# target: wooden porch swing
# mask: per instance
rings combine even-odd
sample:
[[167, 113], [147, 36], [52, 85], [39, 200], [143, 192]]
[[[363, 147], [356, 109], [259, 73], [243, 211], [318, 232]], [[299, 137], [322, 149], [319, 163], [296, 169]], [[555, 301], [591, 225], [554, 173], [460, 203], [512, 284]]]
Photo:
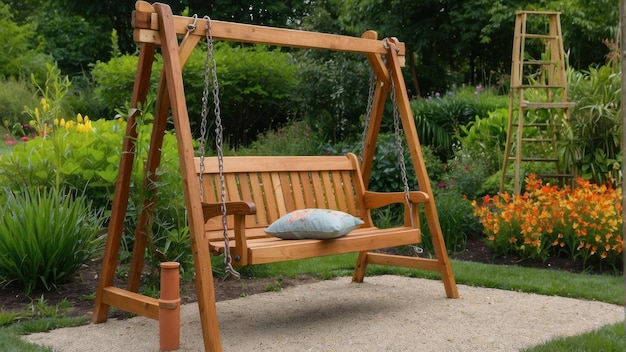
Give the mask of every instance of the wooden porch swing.
[[[362, 282], [368, 264], [390, 265], [440, 272], [447, 298], [459, 297], [446, 251], [432, 193], [400, 68], [404, 62], [404, 44], [393, 38], [378, 40], [375, 32], [369, 30], [360, 38], [241, 24], [173, 15], [168, 5], [138, 1], [133, 15], [134, 39], [142, 44], [131, 105], [135, 108], [146, 100], [156, 47], [162, 46], [163, 71], [160, 79], [144, 184], [146, 190], [155, 182], [168, 115], [171, 109], [176, 136], [196, 275], [195, 279], [205, 350], [221, 352], [221, 346], [210, 254], [224, 254], [236, 266], [250, 265], [353, 252], [359, 252], [352, 281]], [[365, 54], [376, 76], [369, 127], [365, 136], [361, 161], [355, 156], [239, 157], [195, 158], [183, 86], [182, 68], [201, 38], [304, 48], [322, 49]], [[138, 294], [147, 241], [146, 230], [152, 215], [152, 200], [147, 200], [139, 216], [129, 277], [126, 290], [113, 286], [130, 189], [130, 180], [137, 136], [136, 121], [139, 111], [135, 111], [128, 119], [123, 148], [92, 322], [106, 322], [109, 306], [154, 319], [159, 319], [159, 300]], [[386, 97], [395, 96], [396, 107], [418, 181], [419, 191], [380, 193], [367, 190]], [[363, 224], [343, 237], [332, 239], [285, 240], [267, 235], [264, 229], [287, 213], [306, 208], [322, 208], [346, 212], [362, 220]], [[436, 259], [374, 253], [378, 249], [420, 243], [419, 212], [424, 210], [432, 238]], [[372, 222], [370, 210], [395, 203], [405, 204], [404, 225], [389, 229], [378, 229]]]

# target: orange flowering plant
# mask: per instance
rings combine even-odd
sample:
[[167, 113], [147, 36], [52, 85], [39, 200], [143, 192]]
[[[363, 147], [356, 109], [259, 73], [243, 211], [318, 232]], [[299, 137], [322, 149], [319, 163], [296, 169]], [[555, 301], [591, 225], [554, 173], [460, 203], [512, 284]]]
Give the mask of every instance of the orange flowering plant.
[[525, 191], [519, 195], [503, 194], [485, 197], [481, 205], [474, 201], [475, 214], [483, 226], [487, 244], [497, 254], [517, 253], [524, 258], [544, 261], [551, 255], [568, 255], [582, 260], [585, 265], [607, 265], [617, 266], [622, 258], [621, 254], [623, 249], [621, 190], [605, 185], [596, 185], [582, 179], [577, 179], [575, 188], [554, 186], [543, 182], [533, 174], [526, 179]]

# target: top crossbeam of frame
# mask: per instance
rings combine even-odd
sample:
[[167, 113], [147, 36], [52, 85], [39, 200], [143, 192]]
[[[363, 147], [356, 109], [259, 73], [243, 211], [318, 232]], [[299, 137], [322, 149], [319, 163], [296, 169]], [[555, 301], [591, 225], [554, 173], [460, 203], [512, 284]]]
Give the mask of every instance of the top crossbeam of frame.
[[[213, 38], [217, 40], [222, 40], [300, 48], [309, 48], [368, 54], [379, 54], [383, 55], [388, 53], [383, 40], [361, 38], [348, 36], [279, 28], [211, 20], [211, 30]], [[158, 14], [147, 7], [136, 9], [133, 14], [134, 40], [140, 43], [149, 43], [160, 44]], [[188, 25], [194, 23], [194, 18], [182, 16], [173, 16], [174, 27], [178, 36], [187, 34]], [[195, 29], [189, 34], [204, 37], [208, 20], [201, 18], [197, 18]], [[405, 54], [405, 43], [398, 43], [398, 56], [403, 58]]]

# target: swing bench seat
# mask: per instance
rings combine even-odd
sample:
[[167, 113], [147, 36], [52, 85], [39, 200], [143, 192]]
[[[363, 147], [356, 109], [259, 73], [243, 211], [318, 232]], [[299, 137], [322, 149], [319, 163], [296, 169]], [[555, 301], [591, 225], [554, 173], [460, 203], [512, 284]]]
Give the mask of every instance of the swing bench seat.
[[[363, 261], [355, 273], [355, 281], [362, 281], [366, 264], [371, 263], [416, 267], [418, 262], [410, 259], [425, 259], [386, 255], [378, 253], [366, 253], [373, 250], [421, 243], [418, 212], [419, 205], [428, 201], [429, 197], [425, 192], [415, 191], [408, 193], [413, 212], [405, 211], [405, 226], [381, 229], [373, 226], [370, 210], [396, 203], [405, 204], [406, 193], [402, 192], [381, 193], [365, 191], [357, 157], [351, 153], [344, 156], [262, 156], [244, 157], [236, 156], [223, 158], [223, 174], [226, 198], [227, 220], [230, 253], [234, 267], [300, 259], [354, 252], [363, 252]], [[264, 233], [267, 227], [282, 216], [292, 211], [306, 208], [321, 208], [343, 211], [363, 220], [364, 224], [342, 237], [334, 239], [306, 239], [290, 240], [278, 238]], [[202, 175], [203, 202], [206, 236], [210, 250], [215, 255], [224, 254], [226, 246], [222, 220], [221, 201], [221, 186], [216, 157], [204, 158], [204, 171]], [[196, 157], [196, 172], [200, 172], [200, 161]], [[404, 259], [392, 260], [396, 257]]]

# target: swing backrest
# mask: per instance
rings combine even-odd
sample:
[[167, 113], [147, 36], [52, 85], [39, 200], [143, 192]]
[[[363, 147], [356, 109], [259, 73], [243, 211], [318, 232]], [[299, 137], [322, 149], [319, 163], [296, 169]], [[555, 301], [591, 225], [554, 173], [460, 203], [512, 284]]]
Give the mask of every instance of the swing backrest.
[[[316, 208], [339, 210], [360, 217], [359, 206], [363, 188], [356, 155], [350, 154], [346, 156], [275, 156], [223, 157], [223, 171], [227, 201], [250, 201], [255, 202], [257, 213], [246, 218], [246, 228], [265, 228], [282, 216], [297, 209]], [[219, 204], [221, 191], [219, 178], [217, 157], [208, 157], [204, 159], [205, 169], [202, 179], [203, 185], [203, 202]], [[210, 237], [209, 241], [223, 239], [219, 230], [223, 228], [220, 216], [206, 222], [205, 228]], [[227, 217], [228, 227], [233, 228], [232, 216]], [[196, 157], [196, 170], [199, 171], [199, 159]]]

